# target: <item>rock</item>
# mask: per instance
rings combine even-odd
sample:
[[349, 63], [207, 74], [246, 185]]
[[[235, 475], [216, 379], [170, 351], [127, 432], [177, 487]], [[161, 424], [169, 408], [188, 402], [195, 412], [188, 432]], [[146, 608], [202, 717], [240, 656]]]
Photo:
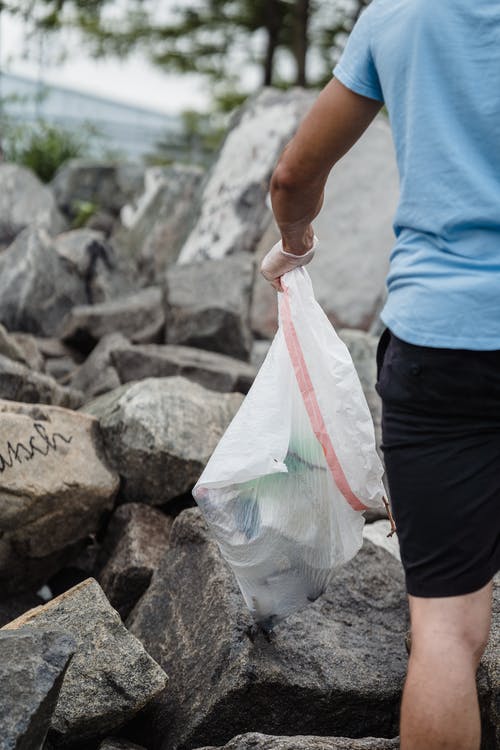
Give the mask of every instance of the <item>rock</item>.
[[99, 746], [99, 750], [145, 750], [143, 747], [133, 743], [126, 740], [113, 738], [109, 738], [102, 742]]
[[111, 353], [117, 348], [125, 349], [131, 346], [128, 340], [120, 333], [112, 333], [103, 336], [99, 342], [85, 360], [74, 372], [70, 380], [71, 386], [84, 392], [88, 398], [97, 396], [119, 387], [122, 383], [111, 359]]
[[2, 730], [0, 738], [0, 750], [34, 750], [42, 747], [48, 731], [52, 715], [55, 709], [64, 676], [76, 647], [74, 639], [66, 633], [49, 630], [34, 630], [30, 628], [21, 628], [14, 632], [4, 631], [0, 632], [0, 651], [2, 655], [0, 662], [0, 679], [2, 686], [0, 697], [0, 725]]
[[269, 219], [269, 210], [265, 202], [270, 177], [281, 151], [293, 135], [302, 117], [310, 107], [316, 97], [315, 93], [296, 87], [284, 93], [267, 86], [246, 100], [245, 105], [235, 113], [217, 159], [203, 184], [200, 205], [201, 211], [194, 226], [182, 248], [179, 257], [179, 263], [189, 263], [205, 259], [219, 259], [234, 252], [253, 251]]
[[126, 623], [170, 676], [169, 691], [152, 705], [143, 718], [146, 726], [155, 728], [153, 738], [161, 750], [224, 744], [237, 734], [257, 731], [270, 734], [364, 737], [368, 736], [393, 737], [397, 734], [399, 704], [407, 661], [404, 640], [407, 623], [407, 604], [401, 565], [384, 550], [367, 541], [357, 556], [334, 575], [325, 593], [309, 606], [285, 620], [267, 636], [255, 628], [235, 580], [198, 508], [184, 510], [173, 522], [168, 549], [147, 590]]
[[125, 206], [121, 213], [122, 220], [126, 228], [117, 233], [116, 241], [128, 255], [136, 258], [142, 276], [151, 284], [160, 281], [167, 266], [176, 261], [182, 245], [196, 217], [193, 205], [204, 173], [203, 169], [195, 165], [174, 164], [167, 167], [152, 167], [146, 170], [144, 179], [145, 185], [144, 193], [138, 199], [136, 208]]
[[53, 235], [62, 231], [64, 227], [64, 220], [59, 212], [53, 195], [50, 189], [44, 185], [32, 171], [25, 167], [10, 163], [0, 163], [0, 245], [9, 245], [23, 229], [31, 225], [42, 227]]
[[139, 382], [124, 385], [85, 404], [80, 409], [98, 418], [109, 459], [117, 469], [122, 479], [121, 495], [127, 502], [143, 502], [155, 505], [160, 505], [192, 489], [220, 438], [243, 400], [243, 396], [237, 393], [223, 394], [208, 390], [182, 377], [175, 376], [166, 378], [148, 378]]
[[22, 592], [0, 599], [0, 627], [30, 609], [43, 603], [45, 601], [39, 596], [32, 592]]
[[111, 351], [111, 360], [121, 382], [125, 383], [134, 380], [140, 380], [147, 377], [164, 377], [174, 375], [181, 375], [210, 389], [223, 392], [237, 391], [247, 393], [252, 384], [256, 374], [256, 368], [238, 359], [217, 353], [191, 347], [171, 345], [150, 345], [141, 346], [118, 346]]
[[255, 340], [253, 343], [250, 360], [251, 364], [257, 369], [260, 369], [267, 355], [271, 342], [267, 340]]
[[375, 388], [377, 376], [376, 353], [378, 338], [360, 330], [342, 328], [338, 331], [338, 335], [347, 346], [362, 386], [370, 411], [374, 423], [376, 444], [379, 454], [383, 457], [380, 447], [382, 438], [381, 431], [381, 424], [382, 404], [381, 399]]
[[73, 743], [104, 738], [110, 732], [115, 730], [144, 706], [165, 687], [167, 677], [160, 667], [146, 652], [138, 640], [126, 630], [117, 612], [113, 610], [96, 581], [89, 578], [41, 607], [35, 608], [7, 625], [3, 630], [16, 630], [26, 625], [41, 632], [49, 628], [63, 628], [73, 636], [76, 642], [76, 650], [65, 676], [56, 708], [52, 717], [49, 740], [56, 747], [68, 747]]
[[172, 518], [153, 508], [140, 503], [127, 503], [116, 510], [108, 526], [103, 546], [107, 550], [108, 560], [98, 576], [99, 582], [111, 604], [124, 619], [148, 587], [154, 570], [158, 567], [160, 561], [167, 548], [172, 522]]
[[24, 331], [45, 336], [59, 336], [63, 317], [76, 305], [103, 301], [103, 297], [120, 288], [121, 282], [111, 280], [114, 274], [119, 275], [110, 247], [96, 234], [83, 229], [61, 235], [53, 241], [44, 229], [28, 228], [0, 255], [0, 321], [10, 330]]
[[280, 737], [253, 732], [236, 736], [222, 748], [210, 747], [197, 748], [197, 750], [329, 750], [399, 750], [399, 739], [366, 738], [357, 740], [337, 737], [297, 736], [293, 737], [287, 736]]
[[500, 574], [497, 574], [494, 580], [493, 590], [492, 623], [489, 643], [485, 653], [482, 658], [478, 674], [478, 682], [482, 719], [482, 739], [481, 750], [497, 750], [500, 746]]
[[[34, 363], [27, 356], [27, 354], [21, 344], [14, 335], [8, 333], [4, 326], [0, 324], [0, 355], [12, 360], [31, 368]], [[41, 369], [41, 367], [33, 367], [33, 369]], [[40, 362], [37, 358], [37, 364]], [[43, 365], [43, 358], [42, 360], [42, 367]]]
[[66, 317], [61, 332], [61, 336], [64, 341], [81, 350], [88, 353], [102, 336], [115, 332], [120, 332], [134, 340], [141, 340], [158, 341], [162, 339], [165, 320], [162, 301], [162, 293], [160, 287], [151, 286], [119, 298], [92, 305], [81, 305], [73, 307]]
[[65, 563], [78, 542], [97, 529], [103, 514], [112, 508], [119, 481], [118, 477], [103, 461], [98, 421], [90, 416], [54, 406], [34, 405], [5, 401], [0, 401], [0, 596], [16, 592], [42, 583]]
[[[335, 165], [326, 182], [323, 208], [313, 223], [320, 245], [313, 261], [307, 266], [318, 302], [337, 328], [349, 327], [367, 330], [378, 315], [381, 300], [385, 293], [385, 280], [388, 269], [390, 249], [394, 243], [392, 222], [399, 195], [399, 182], [390, 127], [384, 115], [379, 115], [351, 150]], [[272, 338], [277, 328], [276, 292], [258, 272], [254, 286], [252, 316], [252, 330], [261, 338]], [[259, 268], [263, 256], [281, 236], [271, 227], [268, 231], [268, 239], [265, 246], [261, 246], [256, 259]]]
[[252, 342], [249, 314], [250, 296], [254, 270], [253, 257], [247, 254], [238, 254], [221, 260], [171, 266], [166, 272], [165, 304], [166, 326], [166, 343], [187, 345], [215, 351], [245, 360], [249, 359]]
[[71, 408], [77, 408], [83, 403], [83, 393], [74, 389], [60, 386], [55, 379], [46, 374], [34, 372], [27, 367], [4, 356], [0, 355], [0, 398], [31, 403], [40, 403], [64, 406]]
[[55, 379], [60, 382], [65, 382], [69, 380], [76, 368], [74, 360], [71, 357], [65, 356], [63, 357], [55, 358], [51, 358], [46, 361], [45, 367], [46, 373]]
[[143, 166], [133, 163], [125, 164], [100, 162], [83, 159], [71, 159], [64, 163], [57, 172], [51, 183], [51, 187], [58, 205], [65, 214], [73, 218], [78, 212], [78, 202], [89, 202], [95, 204], [100, 210], [108, 212], [116, 216], [125, 204], [141, 191], [143, 179]]
[[22, 363], [26, 364], [29, 368], [42, 373], [45, 369], [45, 365], [44, 358], [38, 346], [37, 340], [35, 336], [21, 332], [15, 332], [10, 335], [22, 353], [23, 359]]
[[391, 530], [391, 525], [389, 520], [378, 520], [372, 523], [365, 524], [363, 531], [363, 537], [369, 540], [374, 544], [381, 547], [386, 550], [399, 561], [401, 560], [399, 545], [397, 534], [389, 537], [388, 535]]

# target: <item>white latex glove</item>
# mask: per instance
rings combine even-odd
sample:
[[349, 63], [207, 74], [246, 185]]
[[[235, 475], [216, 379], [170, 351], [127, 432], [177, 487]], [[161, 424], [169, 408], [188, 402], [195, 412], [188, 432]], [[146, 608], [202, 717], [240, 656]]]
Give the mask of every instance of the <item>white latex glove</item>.
[[279, 279], [283, 274], [295, 268], [309, 263], [312, 259], [319, 243], [318, 237], [314, 234], [312, 248], [302, 255], [297, 255], [284, 251], [282, 245], [282, 240], [278, 241], [264, 257], [261, 264], [260, 271], [266, 280], [270, 281], [273, 287], [279, 291], [283, 291]]

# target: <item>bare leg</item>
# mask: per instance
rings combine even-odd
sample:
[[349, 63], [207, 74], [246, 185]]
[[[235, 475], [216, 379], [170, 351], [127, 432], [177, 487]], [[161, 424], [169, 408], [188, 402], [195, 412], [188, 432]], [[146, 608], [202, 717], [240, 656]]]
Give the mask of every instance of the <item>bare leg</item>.
[[412, 635], [410, 659], [401, 708], [401, 750], [479, 750], [481, 733], [479, 709], [476, 685], [476, 671], [488, 639], [491, 622], [492, 582], [469, 595], [440, 598], [425, 598], [409, 596]]

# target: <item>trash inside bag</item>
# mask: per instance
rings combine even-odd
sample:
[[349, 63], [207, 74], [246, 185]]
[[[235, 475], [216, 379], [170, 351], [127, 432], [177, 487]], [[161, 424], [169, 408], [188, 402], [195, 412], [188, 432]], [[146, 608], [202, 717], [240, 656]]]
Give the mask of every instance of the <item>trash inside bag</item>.
[[314, 297], [311, 280], [304, 266], [281, 276], [283, 292], [279, 294], [279, 328], [262, 365], [247, 396], [222, 437], [193, 490], [193, 495], [238, 583], [246, 603], [256, 621], [266, 630], [316, 599], [324, 592], [333, 572], [356, 554], [362, 544], [363, 509], [384, 507], [383, 467], [376, 451], [373, 422], [350, 354]]

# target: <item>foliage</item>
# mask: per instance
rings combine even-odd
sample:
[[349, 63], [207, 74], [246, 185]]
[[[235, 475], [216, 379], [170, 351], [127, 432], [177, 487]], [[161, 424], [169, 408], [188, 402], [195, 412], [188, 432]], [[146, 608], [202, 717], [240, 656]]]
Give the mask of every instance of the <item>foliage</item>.
[[92, 127], [83, 125], [80, 131], [74, 132], [40, 119], [33, 124], [13, 122], [4, 115], [1, 124], [3, 158], [7, 161], [14, 162], [28, 167], [34, 171], [42, 181], [49, 182], [59, 167], [68, 159], [86, 155], [88, 147], [88, 140], [92, 132]]
[[72, 205], [72, 212], [74, 216], [72, 223], [72, 229], [78, 229], [84, 226], [87, 222], [98, 210], [98, 205], [89, 201], [75, 200]]

